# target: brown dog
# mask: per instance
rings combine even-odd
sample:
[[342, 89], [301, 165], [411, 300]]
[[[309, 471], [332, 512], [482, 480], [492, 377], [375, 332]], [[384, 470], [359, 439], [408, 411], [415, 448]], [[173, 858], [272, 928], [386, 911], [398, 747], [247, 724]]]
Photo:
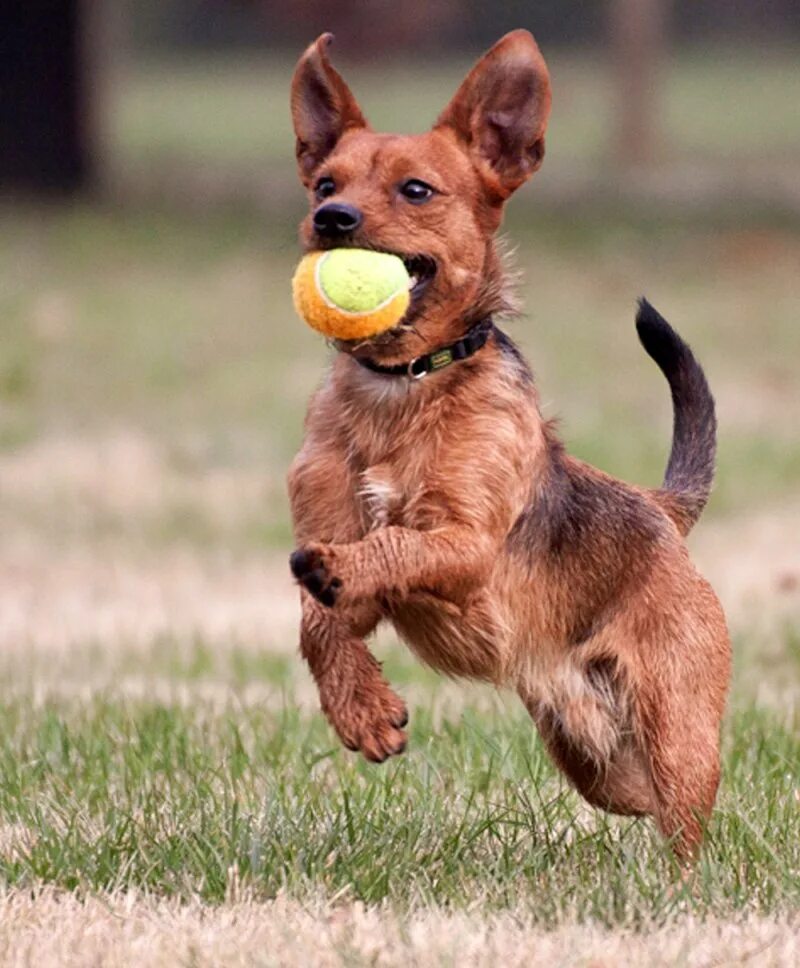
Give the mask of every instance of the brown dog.
[[707, 503], [716, 446], [714, 405], [702, 371], [684, 342], [644, 300], [636, 319], [640, 340], [669, 380], [674, 406], [674, 440], [664, 485], [655, 491], [622, 483], [566, 454], [541, 412], [530, 370], [514, 344], [490, 319], [508, 308], [503, 273], [494, 238], [506, 199], [541, 166], [550, 102], [548, 70], [532, 35], [520, 29], [502, 38], [474, 67], [429, 134], [404, 136], [373, 133], [347, 86], [328, 61], [329, 34], [312, 43], [296, 67], [291, 99], [300, 174], [312, 207], [301, 228], [306, 250], [353, 245], [402, 254], [415, 278], [410, 311], [399, 328], [360, 344], [340, 343], [331, 371], [309, 407], [305, 441], [288, 475], [298, 549], [290, 560], [302, 596], [301, 648], [319, 688], [322, 708], [346, 746], [377, 762], [405, 749], [407, 713], [363, 641], [386, 618], [422, 660], [444, 672], [512, 686], [524, 701], [556, 763], [590, 803], [619, 814], [652, 814], [683, 858], [694, 854], [715, 799], [719, 775], [719, 730], [729, 676], [730, 648], [723, 613], [711, 589], [692, 567], [683, 539]]

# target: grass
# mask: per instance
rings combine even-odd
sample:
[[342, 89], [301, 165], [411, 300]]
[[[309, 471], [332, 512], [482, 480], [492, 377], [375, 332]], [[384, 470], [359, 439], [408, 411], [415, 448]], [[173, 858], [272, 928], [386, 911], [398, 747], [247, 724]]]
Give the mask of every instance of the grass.
[[291, 695], [277, 709], [230, 699], [218, 708], [122, 699], [112, 693], [85, 700], [36, 701], [22, 693], [4, 704], [0, 746], [0, 807], [6, 826], [0, 876], [8, 888], [44, 883], [85, 892], [135, 890], [218, 903], [226, 900], [232, 875], [254, 898], [327, 896], [410, 908], [513, 909], [550, 928], [567, 918], [628, 926], [664, 919], [677, 912], [722, 916], [789, 912], [800, 902], [800, 745], [797, 719], [751, 710], [735, 712], [727, 728], [724, 786], [696, 883], [674, 892], [669, 858], [645, 823], [616, 821], [581, 810], [577, 797], [557, 778], [527, 719], [515, 709], [501, 708], [492, 713], [470, 711], [436, 724], [425, 708], [415, 707], [409, 756], [378, 771], [341, 752], [318, 716], [307, 716], [292, 708]]
[[[24, 648], [7, 644], [0, 672], [4, 701], [0, 719], [0, 881], [6, 891], [38, 891], [45, 885], [82, 896], [156, 896], [186, 903], [228, 904], [238, 896], [259, 904], [279, 897], [311, 909], [322, 897], [343, 908], [362, 902], [407, 918], [431, 911], [510, 913], [534, 929], [549, 930], [576, 923], [649, 931], [688, 916], [699, 919], [791, 918], [800, 904], [800, 728], [796, 695], [777, 688], [798, 679], [800, 624], [790, 618], [765, 634], [739, 628], [735, 637], [735, 681], [723, 737], [723, 782], [697, 877], [681, 886], [670, 855], [649, 822], [612, 818], [586, 808], [555, 771], [521, 706], [486, 687], [453, 686], [425, 669], [384, 636], [377, 644], [388, 678], [407, 698], [412, 713], [408, 754], [377, 769], [341, 749], [318, 711], [316, 697], [286, 631], [272, 650], [233, 631], [219, 638], [182, 629], [148, 637], [137, 649], [125, 644], [125, 634], [63, 649], [44, 634]], [[195, 622], [214, 604], [197, 594]]]

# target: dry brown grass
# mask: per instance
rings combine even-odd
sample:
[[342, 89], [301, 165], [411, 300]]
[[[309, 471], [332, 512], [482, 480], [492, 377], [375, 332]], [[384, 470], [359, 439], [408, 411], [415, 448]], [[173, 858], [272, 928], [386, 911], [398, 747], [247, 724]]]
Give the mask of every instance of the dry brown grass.
[[0, 898], [0, 961], [8, 968], [76, 968], [86, 966], [214, 966], [336, 966], [347, 965], [400, 966], [547, 966], [551, 968], [683, 965], [692, 968], [751, 965], [761, 968], [793, 968], [798, 964], [800, 921], [750, 918], [739, 923], [687, 920], [667, 926], [610, 932], [592, 925], [567, 924], [549, 933], [531, 926], [523, 912], [510, 912], [486, 918], [477, 910], [469, 914], [450, 914], [433, 908], [401, 920], [388, 909], [320, 903], [302, 905], [281, 897], [267, 904], [233, 898], [224, 907], [208, 908], [197, 902], [185, 905], [128, 894], [78, 900], [75, 895], [46, 890], [36, 895], [15, 891]]
[[743, 626], [749, 630], [773, 626], [786, 617], [800, 618], [800, 503], [793, 502], [711, 522], [701, 522], [690, 542], [697, 565], [713, 584], [723, 603], [730, 623], [734, 628]]

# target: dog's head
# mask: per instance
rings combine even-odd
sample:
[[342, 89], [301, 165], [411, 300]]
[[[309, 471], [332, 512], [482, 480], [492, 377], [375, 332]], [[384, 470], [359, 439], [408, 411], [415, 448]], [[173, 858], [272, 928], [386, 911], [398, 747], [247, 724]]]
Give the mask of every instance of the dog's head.
[[[291, 105], [300, 178], [310, 194], [310, 213], [302, 223], [301, 238], [307, 250], [353, 245], [396, 253], [404, 258], [414, 282], [410, 309], [399, 328], [373, 339], [366, 351], [387, 359], [415, 356], [462, 335], [467, 324], [501, 307], [502, 273], [493, 242], [506, 199], [541, 166], [551, 97], [548, 70], [536, 43], [528, 31], [518, 30], [506, 35], [477, 62], [430, 131], [422, 135], [406, 136], [373, 132], [346, 83], [327, 59], [332, 35], [324, 34], [305, 51], [297, 66], [292, 83]], [[344, 347], [361, 353], [364, 348]]]

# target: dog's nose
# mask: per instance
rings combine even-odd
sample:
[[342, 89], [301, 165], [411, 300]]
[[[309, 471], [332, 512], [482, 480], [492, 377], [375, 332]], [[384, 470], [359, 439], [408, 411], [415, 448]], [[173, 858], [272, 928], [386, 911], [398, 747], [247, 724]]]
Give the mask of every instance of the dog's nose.
[[327, 237], [345, 236], [351, 234], [360, 226], [363, 219], [362, 213], [352, 205], [345, 203], [337, 203], [333, 202], [322, 206], [314, 213], [313, 224], [316, 231], [319, 235]]

